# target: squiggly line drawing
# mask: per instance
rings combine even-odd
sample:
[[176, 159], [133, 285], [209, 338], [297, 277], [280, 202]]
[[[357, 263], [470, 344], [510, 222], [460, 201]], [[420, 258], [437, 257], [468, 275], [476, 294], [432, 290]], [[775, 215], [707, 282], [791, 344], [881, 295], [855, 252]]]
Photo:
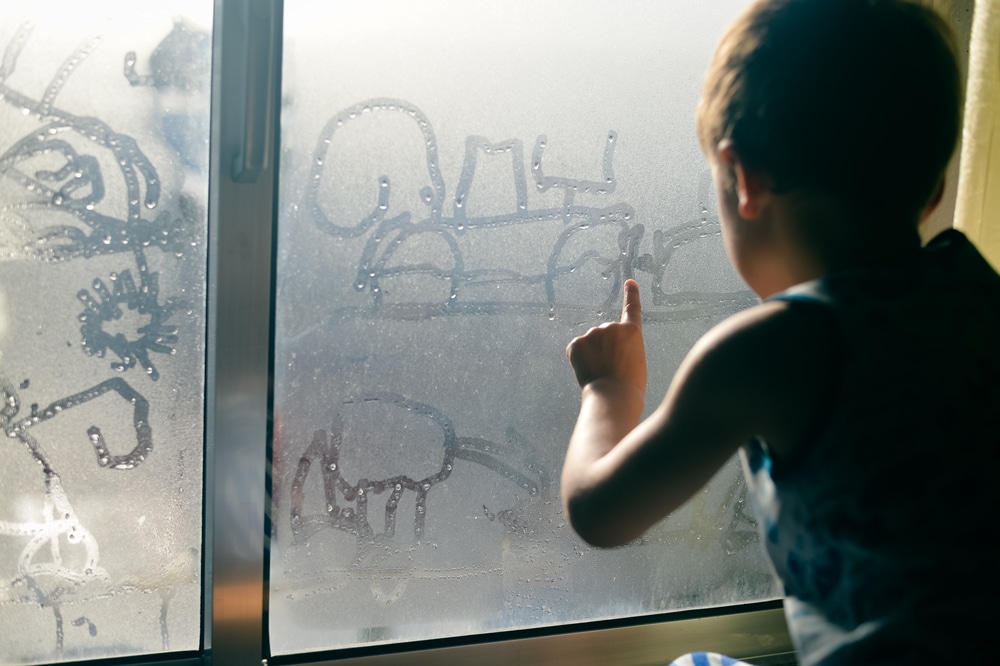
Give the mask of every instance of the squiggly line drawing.
[[[370, 290], [376, 307], [381, 305], [384, 292], [382, 282], [389, 278], [410, 274], [425, 274], [444, 280], [449, 284], [448, 304], [457, 301], [460, 284], [544, 284], [549, 307], [555, 306], [555, 282], [559, 277], [574, 272], [589, 260], [605, 266], [604, 274], [613, 278], [609, 286], [609, 299], [613, 301], [624, 279], [630, 277], [635, 248], [643, 233], [643, 226], [631, 224], [635, 212], [626, 203], [600, 208], [575, 205], [574, 198], [578, 191], [600, 195], [612, 193], [616, 185], [611, 161], [618, 134], [612, 131], [608, 133], [603, 162], [604, 182], [545, 176], [541, 167], [541, 156], [546, 144], [545, 136], [538, 137], [533, 155], [535, 184], [540, 193], [554, 188], [564, 190], [564, 201], [561, 207], [528, 211], [526, 178], [523, 166], [523, 147], [519, 138], [493, 143], [482, 137], [472, 136], [467, 138], [465, 162], [453, 202], [453, 217], [443, 218], [445, 187], [438, 162], [436, 137], [428, 119], [418, 108], [402, 100], [379, 98], [357, 104], [334, 116], [320, 133], [304, 197], [305, 204], [320, 229], [335, 237], [356, 239], [375, 227], [361, 254], [355, 287], [359, 291]], [[429, 207], [428, 216], [415, 222], [410, 211], [386, 218], [392, 189], [389, 175], [379, 177], [376, 207], [354, 226], [338, 225], [328, 217], [320, 200], [319, 191], [333, 135], [346, 124], [368, 113], [399, 112], [413, 119], [422, 134], [426, 147], [426, 167], [431, 183], [420, 191], [421, 200]], [[457, 236], [480, 229], [497, 228], [541, 222], [548, 220], [562, 220], [568, 227], [560, 237], [548, 258], [544, 269], [533, 275], [510, 270], [466, 267]], [[468, 217], [467, 198], [474, 177], [478, 152], [490, 155], [511, 154], [515, 185], [515, 211], [509, 214], [485, 217]], [[608, 225], [620, 228], [619, 247], [610, 256], [602, 257], [595, 250], [568, 262], [561, 252], [570, 237], [591, 228]], [[412, 237], [431, 233], [446, 242], [453, 265], [445, 268], [432, 262], [394, 264], [395, 257]]]
[[[366, 403], [381, 403], [394, 406], [427, 418], [441, 428], [443, 436], [441, 465], [437, 470], [420, 480], [401, 474], [380, 480], [360, 479], [353, 484], [348, 481], [340, 465], [340, 453], [343, 442], [343, 420], [336, 414], [329, 435], [323, 430], [316, 431], [310, 444], [300, 458], [291, 488], [291, 528], [296, 539], [302, 541], [318, 529], [330, 527], [354, 534], [360, 542], [376, 536], [368, 518], [368, 503], [371, 496], [389, 492], [385, 503], [383, 532], [379, 536], [390, 539], [395, 535], [397, 509], [404, 492], [415, 492], [414, 536], [419, 540], [424, 535], [428, 493], [432, 487], [446, 480], [453, 472], [455, 459], [461, 459], [487, 467], [527, 491], [532, 498], [548, 487], [548, 475], [535, 450], [512, 429], [507, 430], [508, 443], [498, 444], [484, 439], [457, 436], [452, 421], [438, 409], [391, 393], [378, 393], [343, 402], [345, 407]], [[325, 515], [307, 517], [304, 512], [305, 496], [304, 485], [313, 464], [318, 462], [322, 476], [326, 508]], [[518, 452], [523, 453], [523, 471], [509, 463]], [[339, 496], [355, 506], [340, 506]]]
[[[79, 117], [54, 107], [55, 99], [70, 75], [101, 41], [97, 38], [87, 41], [65, 61], [38, 103], [5, 85], [6, 79], [13, 73], [18, 57], [30, 37], [31, 25], [21, 25], [5, 51], [0, 69], [0, 98], [49, 123], [40, 130], [15, 142], [0, 158], [0, 175], [14, 179], [27, 191], [41, 197], [17, 205], [24, 208], [43, 207], [66, 211], [92, 229], [89, 235], [77, 226], [63, 225], [44, 228], [35, 241], [38, 258], [60, 260], [126, 251], [133, 253], [141, 284], [137, 290], [127, 269], [120, 273], [120, 280], [113, 275], [113, 292], [98, 278], [92, 283], [100, 303], [84, 289], [77, 293], [86, 310], [79, 315], [84, 353], [102, 357], [109, 348], [121, 360], [110, 365], [121, 372], [139, 364], [154, 382], [160, 375], [149, 357], [149, 352], [172, 354], [177, 341], [176, 327], [163, 324], [177, 306], [169, 302], [164, 307], [158, 304], [158, 273], [150, 272], [143, 248], [152, 246], [178, 251], [183, 242], [168, 213], [161, 213], [153, 223], [142, 218], [140, 196], [145, 188], [144, 207], [151, 210], [159, 203], [160, 185], [156, 170], [132, 137], [115, 131], [97, 118]], [[120, 220], [104, 215], [95, 209], [107, 193], [99, 161], [92, 155], [79, 153], [70, 142], [55, 137], [70, 130], [87, 137], [92, 142], [112, 152], [126, 185], [127, 219]], [[150, 322], [138, 330], [138, 338], [130, 340], [120, 333], [113, 336], [104, 331], [101, 324], [121, 317], [121, 304], [150, 317]], [[32, 176], [21, 171], [17, 165], [38, 156], [59, 154], [65, 162], [58, 170], [36, 170]]]
[[14, 421], [20, 410], [20, 401], [13, 389], [6, 382], [0, 382], [4, 403], [0, 413], [0, 424], [8, 438], [18, 438], [28, 449], [31, 455], [48, 474], [53, 469], [49, 458], [28, 430], [69, 410], [87, 403], [109, 392], [114, 392], [133, 407], [133, 426], [136, 436], [136, 445], [130, 452], [118, 455], [111, 455], [99, 426], [91, 426], [87, 432], [91, 445], [94, 449], [98, 465], [112, 469], [125, 470], [132, 469], [146, 460], [153, 448], [152, 432], [149, 423], [149, 403], [122, 378], [111, 378], [89, 389], [56, 401], [41, 410], [35, 410], [27, 417]]
[[[41, 128], [17, 141], [0, 156], [0, 174], [18, 183], [29, 196], [28, 200], [10, 208], [49, 208], [66, 212], [92, 231], [88, 232], [74, 225], [59, 225], [43, 229], [34, 241], [33, 253], [38, 258], [55, 261], [127, 251], [141, 254], [143, 248], [153, 246], [170, 252], [182, 252], [188, 240], [184, 236], [182, 220], [174, 220], [168, 212], [160, 213], [153, 222], [143, 218], [143, 209], [155, 210], [160, 198], [160, 182], [156, 169], [131, 136], [116, 131], [98, 118], [78, 116], [53, 106], [58, 94], [71, 74], [99, 44], [100, 39], [90, 39], [75, 50], [58, 71], [40, 100], [36, 101], [6, 85], [32, 30], [31, 24], [23, 24], [18, 30], [5, 50], [0, 66], [0, 99], [45, 123]], [[91, 155], [81, 155], [70, 142], [58, 136], [72, 131], [101, 148], [109, 150], [118, 167], [126, 189], [127, 216], [122, 221], [101, 213], [96, 209], [107, 193], [99, 162]], [[38, 156], [58, 154], [65, 162], [61, 168], [26, 173], [18, 167]]]
[[[84, 353], [102, 358], [109, 350], [119, 357], [110, 366], [119, 373], [139, 365], [154, 382], [160, 376], [149, 354], [174, 354], [177, 328], [166, 323], [181, 304], [170, 299], [160, 303], [159, 273], [149, 270], [145, 250], [150, 247], [180, 255], [194, 244], [186, 229], [200, 217], [188, 195], [179, 195], [179, 217], [163, 211], [152, 220], [144, 218], [160, 204], [161, 184], [155, 167], [133, 137], [117, 131], [99, 118], [75, 115], [56, 106], [56, 99], [72, 74], [100, 44], [100, 38], [89, 38], [64, 61], [37, 101], [7, 85], [33, 29], [23, 23], [5, 48], [0, 65], [0, 101], [39, 121], [38, 128], [14, 142], [0, 157], [0, 177], [14, 183], [25, 195], [21, 202], [3, 204], [4, 209], [17, 212], [52, 211], [67, 215], [71, 223], [43, 227], [11, 256], [57, 262], [118, 253], [130, 253], [136, 265], [111, 274], [110, 285], [99, 277], [76, 295], [84, 310], [78, 315]], [[86, 429], [99, 468], [130, 470], [145, 462], [153, 449], [149, 402], [123, 378], [113, 378], [40, 408], [33, 403], [30, 415], [19, 417], [21, 402], [13, 387], [0, 380], [0, 428], [9, 438], [19, 440], [43, 470], [45, 487], [41, 519], [32, 521], [0, 520], [0, 536], [28, 539], [18, 558], [17, 575], [10, 587], [23, 586], [34, 601], [53, 610], [56, 623], [56, 653], [62, 655], [64, 630], [60, 605], [63, 597], [90, 580], [107, 581], [108, 573], [100, 566], [98, 542], [78, 517], [49, 456], [31, 431], [34, 427], [108, 393], [116, 393], [131, 406], [135, 445], [129, 452], [113, 453], [97, 424]], [[181, 585], [191, 580], [197, 571], [197, 549], [194, 555], [184, 554], [151, 578], [125, 580], [124, 589], [155, 590], [162, 599], [160, 623], [164, 650], [168, 649], [166, 615], [168, 603]], [[116, 165], [124, 186], [124, 218], [114, 217], [103, 210], [108, 189], [100, 158]], [[109, 332], [104, 325], [123, 317], [123, 307], [150, 320], [137, 328], [136, 335]], [[65, 565], [62, 551], [66, 544], [83, 548], [83, 557], [73, 557], [74, 566]], [[163, 53], [162, 47], [154, 64], [154, 86], [163, 83]], [[73, 623], [96, 635], [97, 626], [84, 616]], [[134, 72], [135, 53], [125, 55], [125, 77]], [[183, 76], [165, 81], [165, 86], [192, 82]], [[182, 26], [184, 40], [193, 35]]]
[[[14, 580], [14, 584], [43, 575], [52, 575], [71, 582], [80, 583], [92, 578], [107, 578], [107, 572], [98, 566], [99, 547], [92, 535], [81, 523], [74, 510], [62, 485], [59, 475], [50, 470], [46, 472], [45, 484], [46, 488], [42, 522], [18, 522], [0, 521], [0, 535], [26, 537], [30, 539], [18, 558], [18, 569], [19, 577]], [[80, 570], [70, 568], [63, 565], [60, 542], [60, 537], [65, 537], [69, 545], [82, 545], [86, 552], [85, 560]], [[34, 562], [35, 557], [46, 544], [49, 548], [50, 562]]]
[[[41, 522], [16, 522], [0, 520], [0, 536], [28, 538], [28, 542], [21, 551], [17, 565], [18, 576], [10, 583], [11, 587], [25, 585], [37, 602], [52, 609], [56, 625], [56, 653], [62, 655], [64, 631], [60, 600], [66, 589], [65, 584], [78, 585], [94, 580], [108, 580], [108, 574], [99, 564], [99, 546], [93, 535], [79, 519], [47, 454], [29, 430], [37, 425], [110, 392], [115, 392], [133, 407], [133, 425], [136, 435], [136, 445], [129, 453], [114, 455], [110, 452], [101, 429], [95, 425], [88, 428], [87, 435], [95, 454], [98, 466], [111, 469], [129, 470], [144, 462], [153, 448], [148, 402], [122, 378], [112, 378], [92, 388], [54, 402], [41, 410], [34, 408], [29, 416], [16, 420], [21, 408], [19, 397], [10, 384], [0, 379], [2, 402], [0, 409], [0, 426], [7, 437], [20, 440], [43, 470], [45, 485]], [[83, 546], [85, 554], [83, 562], [75, 568], [64, 565], [60, 542], [63, 537], [70, 546]], [[54, 590], [46, 592], [40, 583], [41, 577], [49, 577], [61, 582]], [[37, 561], [37, 557], [47, 545], [48, 561]]]
[[[111, 362], [111, 369], [122, 372], [139, 364], [153, 381], [159, 379], [159, 372], [150, 360], [149, 352], [173, 354], [175, 350], [170, 345], [177, 342], [176, 327], [164, 323], [178, 307], [169, 301], [163, 305], [158, 304], [158, 273], [150, 273], [146, 264], [140, 264], [140, 286], [137, 288], [129, 270], [111, 274], [112, 290], [100, 279], [94, 279], [92, 288], [100, 300], [96, 300], [86, 289], [80, 290], [76, 296], [86, 309], [77, 316], [81, 323], [82, 344], [86, 354], [103, 357], [109, 348], [119, 357], [120, 362]], [[130, 340], [122, 333], [110, 334], [103, 329], [102, 324], [122, 318], [122, 305], [142, 315], [149, 315], [150, 321], [137, 329], [137, 339]]]
[[[56, 651], [61, 654], [63, 645], [64, 631], [60, 603], [62, 587], [46, 594], [39, 581], [42, 577], [47, 576], [76, 585], [95, 579], [108, 579], [107, 572], [99, 566], [99, 546], [90, 531], [85, 528], [79, 519], [62, 485], [60, 477], [52, 468], [48, 458], [36, 440], [27, 432], [27, 428], [53, 417], [67, 407], [74, 406], [73, 398], [92, 399], [79, 394], [70, 398], [70, 402], [55, 403], [44, 410], [20, 421], [13, 421], [20, 409], [19, 397], [8, 384], [0, 380], [0, 390], [3, 394], [3, 404], [0, 408], [0, 425], [8, 437], [17, 438], [27, 447], [34, 458], [42, 467], [45, 479], [45, 491], [41, 522], [16, 522], [0, 520], [0, 536], [28, 538], [28, 542], [22, 550], [17, 563], [18, 576], [11, 581], [11, 587], [25, 585], [38, 603], [52, 608], [56, 625]], [[64, 536], [70, 546], [83, 546], [86, 558], [78, 569], [63, 565], [61, 540]], [[91, 428], [99, 438], [100, 450], [96, 444], [97, 454], [110, 462], [99, 429]], [[47, 545], [49, 562], [36, 561], [36, 556]]]
[[169, 636], [167, 619], [170, 602], [182, 586], [196, 578], [200, 564], [199, 559], [200, 553], [198, 549], [192, 547], [176, 556], [162, 569], [141, 577], [130, 577], [123, 580], [121, 585], [125, 589], [132, 589], [141, 591], [145, 593], [155, 593], [159, 596], [161, 601], [159, 618], [161, 634], [162, 647], [164, 651], [169, 650]]
[[[668, 311], [643, 313], [652, 321], [672, 321], [715, 316], [747, 307], [755, 302], [750, 292], [717, 293], [664, 293], [662, 279], [674, 250], [691, 242], [720, 235], [717, 219], [704, 216], [695, 222], [653, 232], [653, 253], [639, 254], [646, 226], [637, 222], [634, 209], [625, 202], [600, 207], [577, 204], [577, 195], [608, 196], [617, 190], [613, 161], [619, 133], [607, 131], [601, 166], [601, 179], [591, 180], [547, 175], [542, 162], [549, 137], [537, 136], [531, 157], [531, 174], [537, 193], [562, 190], [564, 199], [558, 207], [529, 210], [523, 143], [517, 138], [493, 142], [481, 136], [467, 136], [463, 166], [451, 205], [451, 217], [444, 216], [446, 190], [439, 163], [437, 141], [429, 119], [415, 106], [400, 99], [376, 98], [356, 104], [331, 117], [319, 134], [304, 194], [304, 207], [318, 228], [329, 235], [341, 239], [365, 238], [353, 288], [370, 293], [375, 314], [405, 319], [429, 318], [443, 314], [485, 314], [546, 311], [552, 319], [557, 305], [564, 310], [583, 309], [592, 313], [593, 306], [580, 307], [557, 297], [557, 281], [592, 264], [607, 283], [597, 312], [609, 313], [620, 298], [622, 282], [642, 272], [652, 275], [651, 305], [664, 306]], [[422, 216], [408, 210], [390, 216], [392, 185], [389, 175], [379, 176], [373, 210], [353, 224], [343, 224], [328, 215], [329, 195], [320, 194], [332, 157], [330, 152], [335, 136], [349, 124], [365, 116], [392, 112], [413, 119], [425, 144], [425, 163], [429, 184], [420, 190], [420, 199], [429, 209]], [[533, 225], [558, 220], [563, 227], [537, 272], [470, 265], [461, 246], [462, 236], [522, 225]], [[470, 217], [469, 199], [480, 155], [510, 156], [515, 198], [510, 213]], [[385, 302], [386, 286], [395, 277], [429, 275], [449, 285], [444, 303]], [[545, 301], [463, 301], [458, 297], [462, 289], [495, 285], [544, 286]], [[441, 240], [448, 262], [438, 258], [421, 261], [410, 256], [407, 248], [426, 238]], [[595, 239], [590, 248], [571, 256], [569, 249], [582, 237], [603, 229], [618, 229], [615, 243]], [[345, 307], [334, 316], [364, 315]]]

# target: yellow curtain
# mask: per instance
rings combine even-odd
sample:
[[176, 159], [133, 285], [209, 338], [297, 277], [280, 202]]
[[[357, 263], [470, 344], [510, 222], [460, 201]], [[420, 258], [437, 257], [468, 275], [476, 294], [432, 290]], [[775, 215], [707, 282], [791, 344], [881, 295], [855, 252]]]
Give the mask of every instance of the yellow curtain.
[[954, 225], [970, 238], [995, 268], [1000, 269], [1000, 0], [976, 0], [970, 44], [966, 101], [957, 198]]

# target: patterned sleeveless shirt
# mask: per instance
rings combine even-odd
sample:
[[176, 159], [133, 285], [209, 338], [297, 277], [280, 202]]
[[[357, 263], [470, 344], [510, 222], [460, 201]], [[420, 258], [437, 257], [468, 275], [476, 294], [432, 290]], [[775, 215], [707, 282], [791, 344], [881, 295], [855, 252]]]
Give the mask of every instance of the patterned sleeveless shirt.
[[764, 441], [753, 440], [740, 450], [764, 542], [786, 594], [785, 613], [802, 665], [960, 663], [990, 654], [1000, 575], [995, 553], [999, 512], [992, 487], [1000, 472], [1000, 277], [960, 232], [948, 230], [929, 243], [916, 259], [903, 265], [838, 273], [770, 297], [800, 308], [812, 307], [828, 319], [838, 343], [830, 352], [838, 361], [832, 400], [813, 437], [785, 459], [772, 458]]

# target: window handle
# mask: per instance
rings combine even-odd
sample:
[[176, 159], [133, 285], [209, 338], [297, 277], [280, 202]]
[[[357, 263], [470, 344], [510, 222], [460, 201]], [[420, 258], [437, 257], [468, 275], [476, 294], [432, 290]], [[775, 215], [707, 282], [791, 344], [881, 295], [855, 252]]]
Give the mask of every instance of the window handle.
[[242, 125], [239, 129], [239, 149], [233, 160], [232, 175], [234, 181], [244, 183], [256, 182], [261, 172], [270, 167], [274, 105], [272, 101], [275, 76], [274, 51], [277, 42], [274, 32], [277, 23], [275, 13], [276, 0], [245, 0], [241, 3], [244, 27], [240, 49], [244, 103], [242, 117]]

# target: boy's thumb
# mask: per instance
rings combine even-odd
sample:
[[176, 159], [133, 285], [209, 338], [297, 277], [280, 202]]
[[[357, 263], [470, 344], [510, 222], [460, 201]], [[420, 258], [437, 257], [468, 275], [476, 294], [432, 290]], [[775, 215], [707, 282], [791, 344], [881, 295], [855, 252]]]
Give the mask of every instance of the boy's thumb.
[[642, 316], [638, 282], [632, 279], [627, 279], [624, 285], [624, 290], [623, 305], [621, 319], [621, 323], [632, 323], [641, 327], [642, 323]]

